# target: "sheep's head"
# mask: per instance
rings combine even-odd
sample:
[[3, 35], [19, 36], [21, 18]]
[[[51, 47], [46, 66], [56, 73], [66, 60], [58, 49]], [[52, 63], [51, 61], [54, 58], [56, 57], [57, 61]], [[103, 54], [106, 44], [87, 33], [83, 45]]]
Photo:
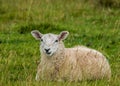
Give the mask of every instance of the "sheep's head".
[[33, 30], [31, 33], [33, 37], [37, 40], [40, 40], [41, 41], [41, 45], [40, 46], [41, 50], [48, 56], [52, 56], [55, 52], [56, 54], [56, 50], [57, 51], [59, 47], [60, 41], [64, 40], [68, 35], [70, 33], [67, 31], [62, 31], [59, 35], [51, 34], [52, 33], [44, 34], [41, 33], [37, 30]]

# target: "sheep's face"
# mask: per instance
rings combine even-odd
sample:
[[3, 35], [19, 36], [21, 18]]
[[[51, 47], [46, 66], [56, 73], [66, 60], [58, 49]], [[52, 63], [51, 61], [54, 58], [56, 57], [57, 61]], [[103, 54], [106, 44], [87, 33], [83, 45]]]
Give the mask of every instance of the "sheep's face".
[[59, 44], [60, 41], [65, 39], [69, 33], [70, 32], [64, 31], [59, 34], [60, 35], [50, 34], [52, 33], [46, 34], [41, 34], [39, 31], [35, 30], [31, 32], [33, 36], [34, 37], [36, 37], [34, 38], [41, 41], [41, 43], [40, 48], [42, 52], [44, 52], [47, 56], [51, 56], [55, 54], [59, 48], [59, 46], [60, 42]]
[[57, 50], [59, 45], [58, 37], [56, 35], [50, 34], [46, 34], [42, 36], [41, 41], [41, 49], [46, 55], [50, 56], [54, 54]]

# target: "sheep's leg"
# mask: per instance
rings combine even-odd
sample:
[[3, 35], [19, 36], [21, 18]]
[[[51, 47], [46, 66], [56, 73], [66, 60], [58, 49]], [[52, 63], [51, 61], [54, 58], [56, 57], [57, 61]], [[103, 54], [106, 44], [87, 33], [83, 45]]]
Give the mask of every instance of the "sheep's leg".
[[38, 81], [40, 80], [40, 71], [42, 70], [38, 70], [36, 75], [35, 80]]
[[39, 78], [39, 74], [37, 72], [35, 79], [37, 81], [41, 80]]
[[41, 64], [38, 65], [37, 73], [35, 79], [37, 81], [41, 80], [40, 79], [41, 71]]

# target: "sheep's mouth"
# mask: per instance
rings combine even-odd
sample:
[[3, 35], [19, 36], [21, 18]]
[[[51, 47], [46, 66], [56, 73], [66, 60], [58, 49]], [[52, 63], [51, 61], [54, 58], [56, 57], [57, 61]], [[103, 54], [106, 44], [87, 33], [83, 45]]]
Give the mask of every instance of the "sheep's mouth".
[[46, 55], [49, 57], [53, 56], [55, 54], [51, 52], [46, 52]]
[[52, 53], [50, 52], [46, 52], [46, 54], [50, 55]]

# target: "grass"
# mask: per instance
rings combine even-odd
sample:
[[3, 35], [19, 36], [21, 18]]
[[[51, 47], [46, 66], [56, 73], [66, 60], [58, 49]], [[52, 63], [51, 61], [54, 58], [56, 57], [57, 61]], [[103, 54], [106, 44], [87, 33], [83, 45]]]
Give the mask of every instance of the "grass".
[[[85, 3], [80, 0], [25, 0], [1, 0], [0, 3], [0, 58], [0, 86], [81, 86], [119, 86], [120, 84], [119, 79], [120, 81], [120, 17], [120, 13], [119, 9], [115, 8], [104, 8], [98, 7], [94, 8], [90, 3]], [[72, 47], [76, 45], [84, 45], [98, 50], [104, 54], [106, 56], [110, 63], [112, 72], [112, 77], [109, 83], [107, 80], [86, 81], [78, 82], [79, 83], [71, 82], [52, 82], [46, 81], [36, 82], [35, 79], [36, 70], [37, 66], [36, 61], [38, 61], [40, 56], [39, 47], [39, 41], [34, 40], [30, 33], [32, 29], [37, 29], [41, 31], [42, 33], [46, 33], [50, 32], [58, 34], [63, 30], [68, 30], [70, 33], [69, 37], [64, 41], [66, 47]]]

